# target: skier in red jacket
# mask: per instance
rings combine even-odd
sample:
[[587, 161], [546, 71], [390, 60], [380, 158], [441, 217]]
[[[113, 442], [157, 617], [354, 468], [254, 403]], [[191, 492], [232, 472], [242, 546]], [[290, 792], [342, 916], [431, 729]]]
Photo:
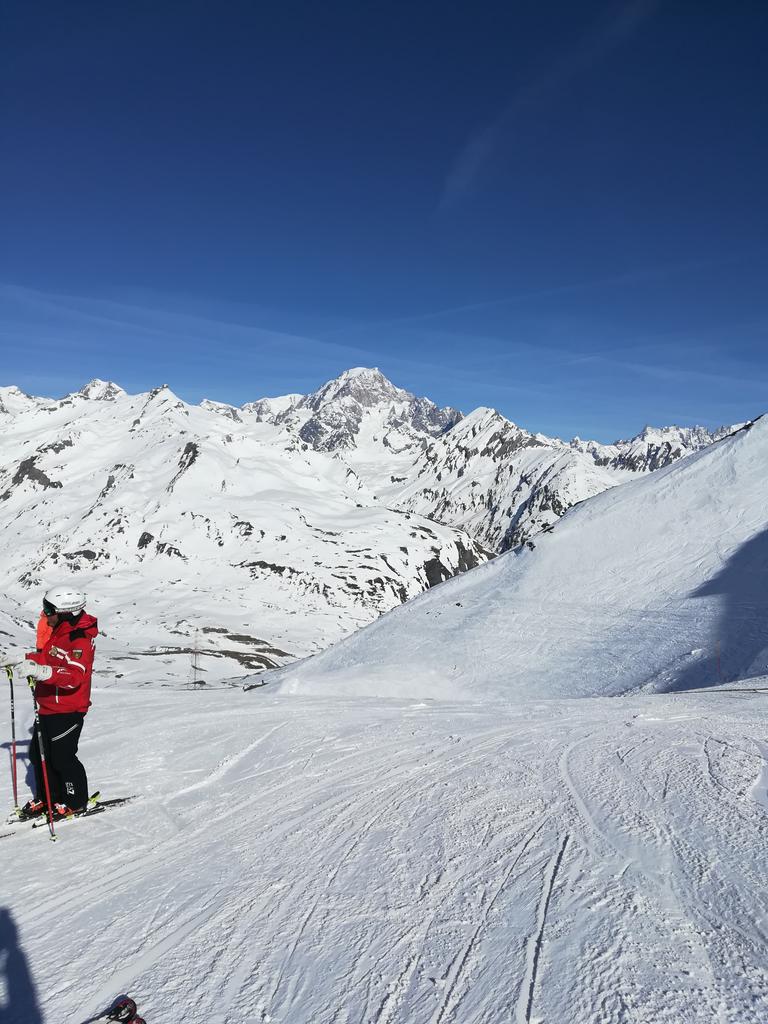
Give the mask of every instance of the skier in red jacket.
[[[90, 703], [91, 679], [97, 630], [97, 620], [85, 611], [86, 595], [70, 586], [58, 586], [48, 591], [43, 598], [43, 612], [51, 631], [41, 650], [28, 654], [18, 668], [20, 674], [35, 680], [34, 693], [39, 709], [39, 726], [44, 746], [55, 817], [66, 817], [87, 807], [88, 787], [85, 769], [77, 757], [78, 743]], [[45, 813], [44, 791], [37, 724], [30, 743], [30, 757], [35, 771], [36, 796], [20, 810], [25, 818]]]

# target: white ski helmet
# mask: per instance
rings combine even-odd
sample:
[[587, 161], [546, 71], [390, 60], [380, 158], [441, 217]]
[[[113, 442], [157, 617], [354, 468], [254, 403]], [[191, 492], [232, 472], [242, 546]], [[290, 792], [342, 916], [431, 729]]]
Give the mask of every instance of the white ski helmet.
[[46, 592], [43, 599], [43, 610], [46, 614], [65, 613], [76, 613], [82, 611], [86, 603], [86, 595], [82, 592], [71, 586], [62, 585], [53, 587]]

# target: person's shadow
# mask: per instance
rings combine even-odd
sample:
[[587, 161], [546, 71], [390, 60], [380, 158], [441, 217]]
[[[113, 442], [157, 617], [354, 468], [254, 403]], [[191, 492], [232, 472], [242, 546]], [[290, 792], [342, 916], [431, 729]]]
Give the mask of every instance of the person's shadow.
[[722, 595], [723, 609], [717, 629], [717, 635], [712, 637], [711, 648], [714, 652], [719, 645], [719, 667], [716, 654], [706, 661], [692, 666], [680, 675], [672, 689], [676, 691], [701, 687], [738, 679], [745, 679], [768, 674], [768, 528], [741, 546], [728, 560], [717, 574], [689, 596], [694, 597]]
[[9, 910], [5, 908], [0, 908], [0, 1024], [43, 1024], [43, 1018], [39, 1007], [36, 990], [30, 973], [25, 954], [19, 944], [17, 927]]

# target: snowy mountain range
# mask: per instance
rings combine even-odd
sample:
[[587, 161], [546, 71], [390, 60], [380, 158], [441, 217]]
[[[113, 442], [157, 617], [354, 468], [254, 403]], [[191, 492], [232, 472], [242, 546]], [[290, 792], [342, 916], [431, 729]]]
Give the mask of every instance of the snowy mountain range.
[[141, 395], [128, 395], [115, 383], [96, 380], [62, 399], [34, 398], [13, 387], [0, 388], [0, 526], [4, 539], [0, 576], [21, 623], [30, 620], [45, 584], [73, 573], [94, 596], [107, 638], [101, 646], [116, 677], [144, 678], [151, 657], [153, 678], [174, 678], [195, 650], [203, 679], [274, 666], [321, 649], [411, 597], [550, 528], [568, 508], [600, 492], [681, 459], [735, 429], [648, 428], [635, 438], [608, 445], [574, 439], [571, 443], [525, 431], [489, 408], [465, 416], [394, 386], [377, 370], [357, 367], [310, 394], [266, 398], [237, 407], [207, 400], [195, 407], [184, 402], [165, 385]]
[[479, 408], [467, 416], [396, 387], [377, 369], [359, 368], [348, 371], [308, 396], [294, 394], [235, 407], [202, 403], [231, 418], [254, 414], [258, 420], [273, 423], [312, 448], [343, 460], [352, 471], [349, 482], [376, 499], [464, 530], [494, 553], [510, 549], [554, 523], [569, 507], [616, 484], [670, 464], [735, 431], [742, 423], [709, 431], [702, 427], [646, 427], [638, 436], [608, 445], [576, 438], [569, 442], [524, 430], [492, 409]]
[[[27, 397], [11, 387], [0, 391], [2, 430], [0, 511], [4, 540], [1, 570], [4, 588], [29, 614], [35, 610], [42, 590], [52, 579], [76, 575], [93, 598], [107, 636], [100, 652], [130, 659], [112, 669], [119, 675], [147, 676], [146, 655], [163, 655], [166, 671], [153, 662], [152, 675], [175, 677], [193, 649], [200, 650], [199, 666], [208, 677], [282, 663], [286, 658], [316, 650], [437, 582], [486, 560], [488, 556], [465, 532], [377, 501], [356, 483], [351, 467], [300, 439], [299, 430], [313, 431], [321, 413], [329, 423], [329, 410], [304, 403], [296, 410], [302, 426], [294, 431], [264, 419], [264, 411], [236, 413], [210, 403], [190, 408], [166, 387], [129, 397], [114, 384], [94, 381], [80, 392], [57, 401]], [[413, 417], [429, 417], [431, 409], [425, 404]]]

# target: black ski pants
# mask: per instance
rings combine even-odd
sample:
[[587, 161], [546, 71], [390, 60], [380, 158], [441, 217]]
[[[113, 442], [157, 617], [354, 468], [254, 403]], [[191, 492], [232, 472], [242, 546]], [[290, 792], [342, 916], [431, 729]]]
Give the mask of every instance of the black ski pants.
[[[78, 809], [86, 805], [88, 798], [88, 786], [85, 768], [77, 757], [78, 745], [83, 726], [85, 714], [77, 712], [39, 716], [52, 803], [63, 803], [74, 809]], [[29, 748], [30, 759], [35, 771], [37, 799], [45, 801], [46, 795], [41, 763], [38, 728], [35, 724]]]

